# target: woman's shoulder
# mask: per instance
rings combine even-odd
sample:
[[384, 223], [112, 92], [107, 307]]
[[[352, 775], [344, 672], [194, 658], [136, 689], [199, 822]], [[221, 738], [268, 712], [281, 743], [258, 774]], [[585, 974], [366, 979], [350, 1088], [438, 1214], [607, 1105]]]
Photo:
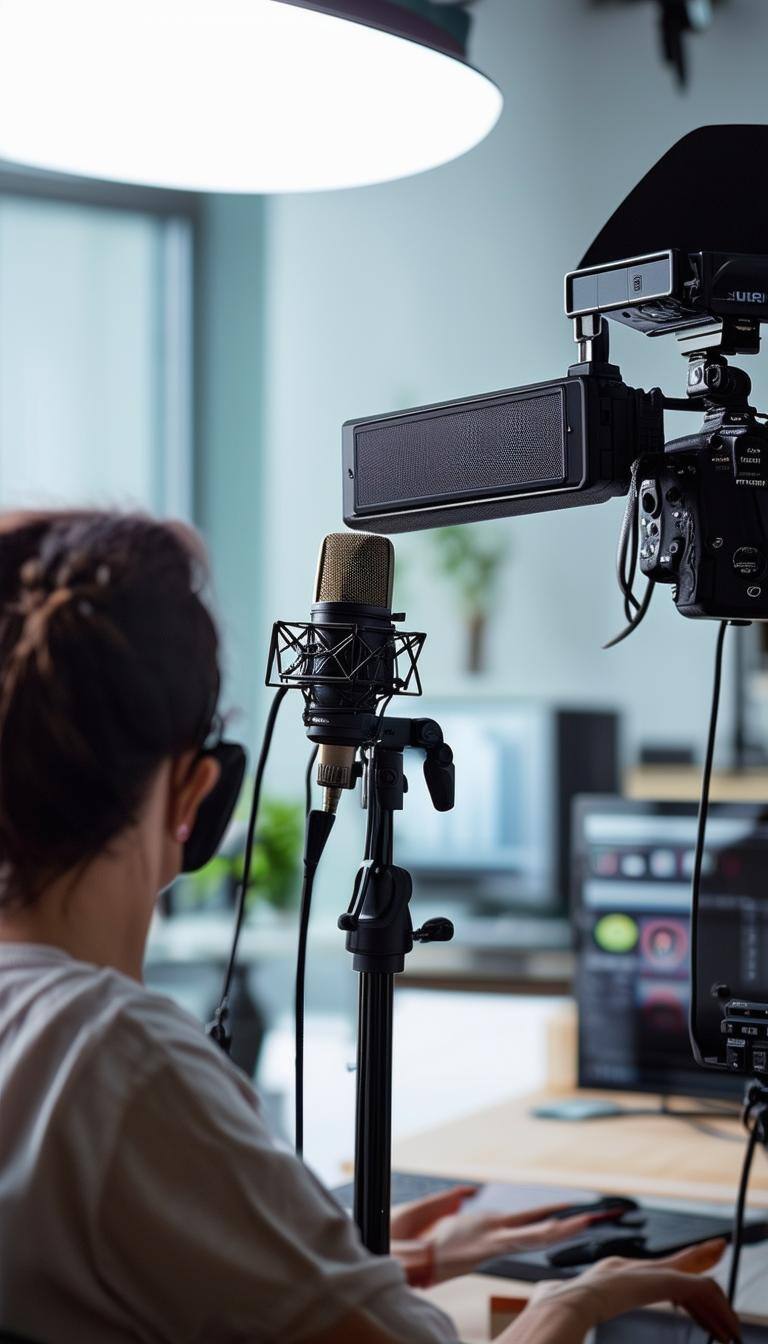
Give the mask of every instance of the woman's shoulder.
[[14, 1054], [42, 1058], [65, 1054], [67, 1065], [77, 1069], [79, 1075], [91, 1071], [109, 1073], [115, 1082], [121, 1076], [128, 1090], [148, 1075], [158, 1071], [186, 1070], [193, 1061], [198, 1069], [232, 1069], [217, 1047], [206, 1037], [202, 1024], [173, 999], [113, 969], [73, 958], [60, 949], [25, 944], [0, 946], [0, 1057], [4, 1040], [14, 1041]]
[[159, 1071], [185, 1073], [192, 1065], [197, 1072], [212, 1070], [214, 1074], [237, 1072], [223, 1053], [207, 1036], [202, 1022], [168, 995], [109, 968], [94, 968], [93, 994], [99, 1006], [95, 1020], [104, 1045], [108, 1038], [110, 1048], [131, 1060], [143, 1074]]

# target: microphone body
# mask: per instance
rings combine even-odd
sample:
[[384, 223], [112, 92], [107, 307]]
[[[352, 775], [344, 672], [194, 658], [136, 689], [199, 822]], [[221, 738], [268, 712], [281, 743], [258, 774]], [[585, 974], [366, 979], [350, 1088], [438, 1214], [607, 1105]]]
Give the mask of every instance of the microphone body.
[[[356, 752], [374, 736], [377, 701], [391, 691], [394, 669], [392, 599], [394, 573], [394, 549], [388, 538], [375, 535], [342, 533], [328, 535], [321, 544], [311, 619], [314, 652], [309, 664], [310, 676], [317, 677], [304, 716], [308, 738], [318, 745], [317, 783], [324, 789], [324, 810], [336, 811], [342, 789], [354, 788]], [[335, 685], [321, 679], [339, 679]]]
[[[314, 652], [311, 661], [311, 673], [318, 677], [344, 674], [349, 681], [338, 687], [320, 683], [315, 685], [305, 717], [308, 739], [319, 745], [317, 783], [325, 789], [353, 788], [355, 782], [354, 765], [357, 749], [372, 738], [375, 727], [377, 701], [392, 683], [393, 671], [392, 643], [395, 630], [389, 609], [344, 602], [318, 602], [310, 610], [316, 649], [328, 648], [329, 652]], [[350, 633], [345, 648], [331, 652], [346, 626]], [[367, 666], [355, 670], [362, 652], [361, 641], [364, 645]], [[374, 656], [368, 659], [367, 650]]]

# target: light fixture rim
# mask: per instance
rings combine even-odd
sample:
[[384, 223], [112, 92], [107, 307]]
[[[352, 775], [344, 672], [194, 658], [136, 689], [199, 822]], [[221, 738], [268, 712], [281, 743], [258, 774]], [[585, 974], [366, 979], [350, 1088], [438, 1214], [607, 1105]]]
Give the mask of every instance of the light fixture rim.
[[431, 22], [429, 18], [409, 8], [399, 0], [273, 0], [273, 3], [285, 4], [324, 14], [375, 29], [429, 48], [469, 65], [466, 42], [462, 43], [447, 27]]
[[[287, 182], [278, 174], [267, 175], [260, 180], [252, 176], [246, 181], [222, 172], [181, 174], [151, 165], [151, 170], [131, 162], [108, 168], [98, 159], [52, 153], [45, 143], [3, 144], [2, 165], [15, 171], [30, 171], [86, 181], [101, 181], [155, 190], [193, 195], [205, 193], [263, 195], [332, 191], [375, 185], [421, 174], [463, 155], [481, 141], [495, 125], [504, 101], [501, 89], [493, 79], [449, 45], [415, 38], [413, 33], [395, 32], [392, 23], [370, 22], [373, 3], [380, 19], [383, 12], [416, 15], [416, 10], [407, 10], [408, 0], [296, 0], [271, 0], [262, 12], [275, 3], [304, 10], [348, 30], [348, 40], [352, 41], [352, 30], [381, 35], [381, 41], [412, 50], [411, 62], [420, 63], [416, 53], [424, 52], [424, 60], [455, 69], [454, 80], [468, 79], [484, 86], [495, 105], [487, 116], [482, 115], [482, 99], [473, 95], [477, 133], [457, 147], [437, 141], [440, 151], [437, 155], [427, 143], [425, 153], [410, 157], [408, 164], [394, 171], [386, 156], [370, 174], [361, 175], [352, 155], [332, 177]], [[398, 86], [386, 80], [386, 98], [391, 99]], [[452, 97], [444, 109], [447, 116], [456, 101]], [[247, 17], [250, 4], [244, 3], [240, 12]], [[447, 73], [442, 82], [441, 94], [446, 92]], [[286, 21], [286, 31], [290, 34], [293, 25]]]

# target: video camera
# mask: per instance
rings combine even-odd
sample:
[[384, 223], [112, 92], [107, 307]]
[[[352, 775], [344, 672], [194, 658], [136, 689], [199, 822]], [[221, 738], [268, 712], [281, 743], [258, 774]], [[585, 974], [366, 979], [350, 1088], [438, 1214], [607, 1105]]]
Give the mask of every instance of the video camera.
[[[671, 584], [676, 607], [684, 616], [742, 623], [768, 619], [768, 426], [750, 402], [751, 379], [728, 358], [759, 353], [761, 327], [768, 312], [768, 126], [701, 127], [673, 146], [620, 205], [574, 271], [565, 277], [565, 306], [578, 346], [578, 360], [563, 379], [348, 422], [343, 429], [344, 518], [351, 528], [393, 533], [592, 504], [627, 495], [617, 565], [627, 627], [611, 643], [627, 637], [645, 615], [656, 583]], [[698, 899], [725, 624], [721, 627], [694, 880], [691, 1035], [699, 1063], [742, 1073], [768, 1073], [768, 971], [752, 966], [746, 982], [727, 939], [708, 937]], [[609, 359], [608, 321], [617, 321], [653, 338], [674, 334], [688, 361], [686, 395], [683, 399], [629, 387]], [[699, 432], [665, 442], [664, 410], [704, 412]], [[638, 567], [648, 581], [641, 599], [633, 591]]]
[[[562, 379], [349, 422], [343, 428], [344, 518], [351, 528], [393, 533], [603, 502], [614, 496], [629, 495], [620, 553], [619, 579], [629, 630], [637, 626], [656, 582], [671, 584], [678, 611], [691, 618], [768, 620], [768, 428], [749, 400], [752, 383], [745, 372], [728, 364], [728, 356], [758, 353], [761, 323], [768, 322], [768, 251], [768, 191], [756, 184], [747, 204], [732, 211], [727, 206], [731, 174], [735, 204], [740, 184], [768, 154], [768, 126], [713, 126], [694, 131], [674, 146], [627, 197], [589, 249], [578, 269], [565, 276], [565, 305], [579, 348], [579, 359]], [[674, 333], [689, 361], [685, 399], [629, 387], [609, 360], [608, 319], [653, 337]], [[704, 412], [700, 432], [664, 443], [664, 409]], [[637, 564], [650, 582], [641, 602], [632, 587]], [[649, 252], [648, 239], [666, 244]], [[717, 164], [717, 192], [709, 183]]]

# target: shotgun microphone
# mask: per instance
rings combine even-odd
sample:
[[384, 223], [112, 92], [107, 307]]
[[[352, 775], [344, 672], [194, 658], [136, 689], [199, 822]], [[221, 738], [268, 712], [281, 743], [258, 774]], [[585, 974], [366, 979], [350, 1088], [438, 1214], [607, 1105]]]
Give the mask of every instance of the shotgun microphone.
[[335, 812], [343, 789], [352, 789], [356, 783], [355, 760], [358, 748], [371, 739], [378, 699], [393, 693], [393, 641], [395, 633], [391, 608], [394, 576], [394, 549], [391, 541], [381, 535], [340, 533], [326, 535], [320, 547], [311, 620], [316, 652], [312, 658], [310, 672], [316, 679], [305, 715], [308, 738], [318, 745], [317, 784], [324, 789], [324, 810]]

